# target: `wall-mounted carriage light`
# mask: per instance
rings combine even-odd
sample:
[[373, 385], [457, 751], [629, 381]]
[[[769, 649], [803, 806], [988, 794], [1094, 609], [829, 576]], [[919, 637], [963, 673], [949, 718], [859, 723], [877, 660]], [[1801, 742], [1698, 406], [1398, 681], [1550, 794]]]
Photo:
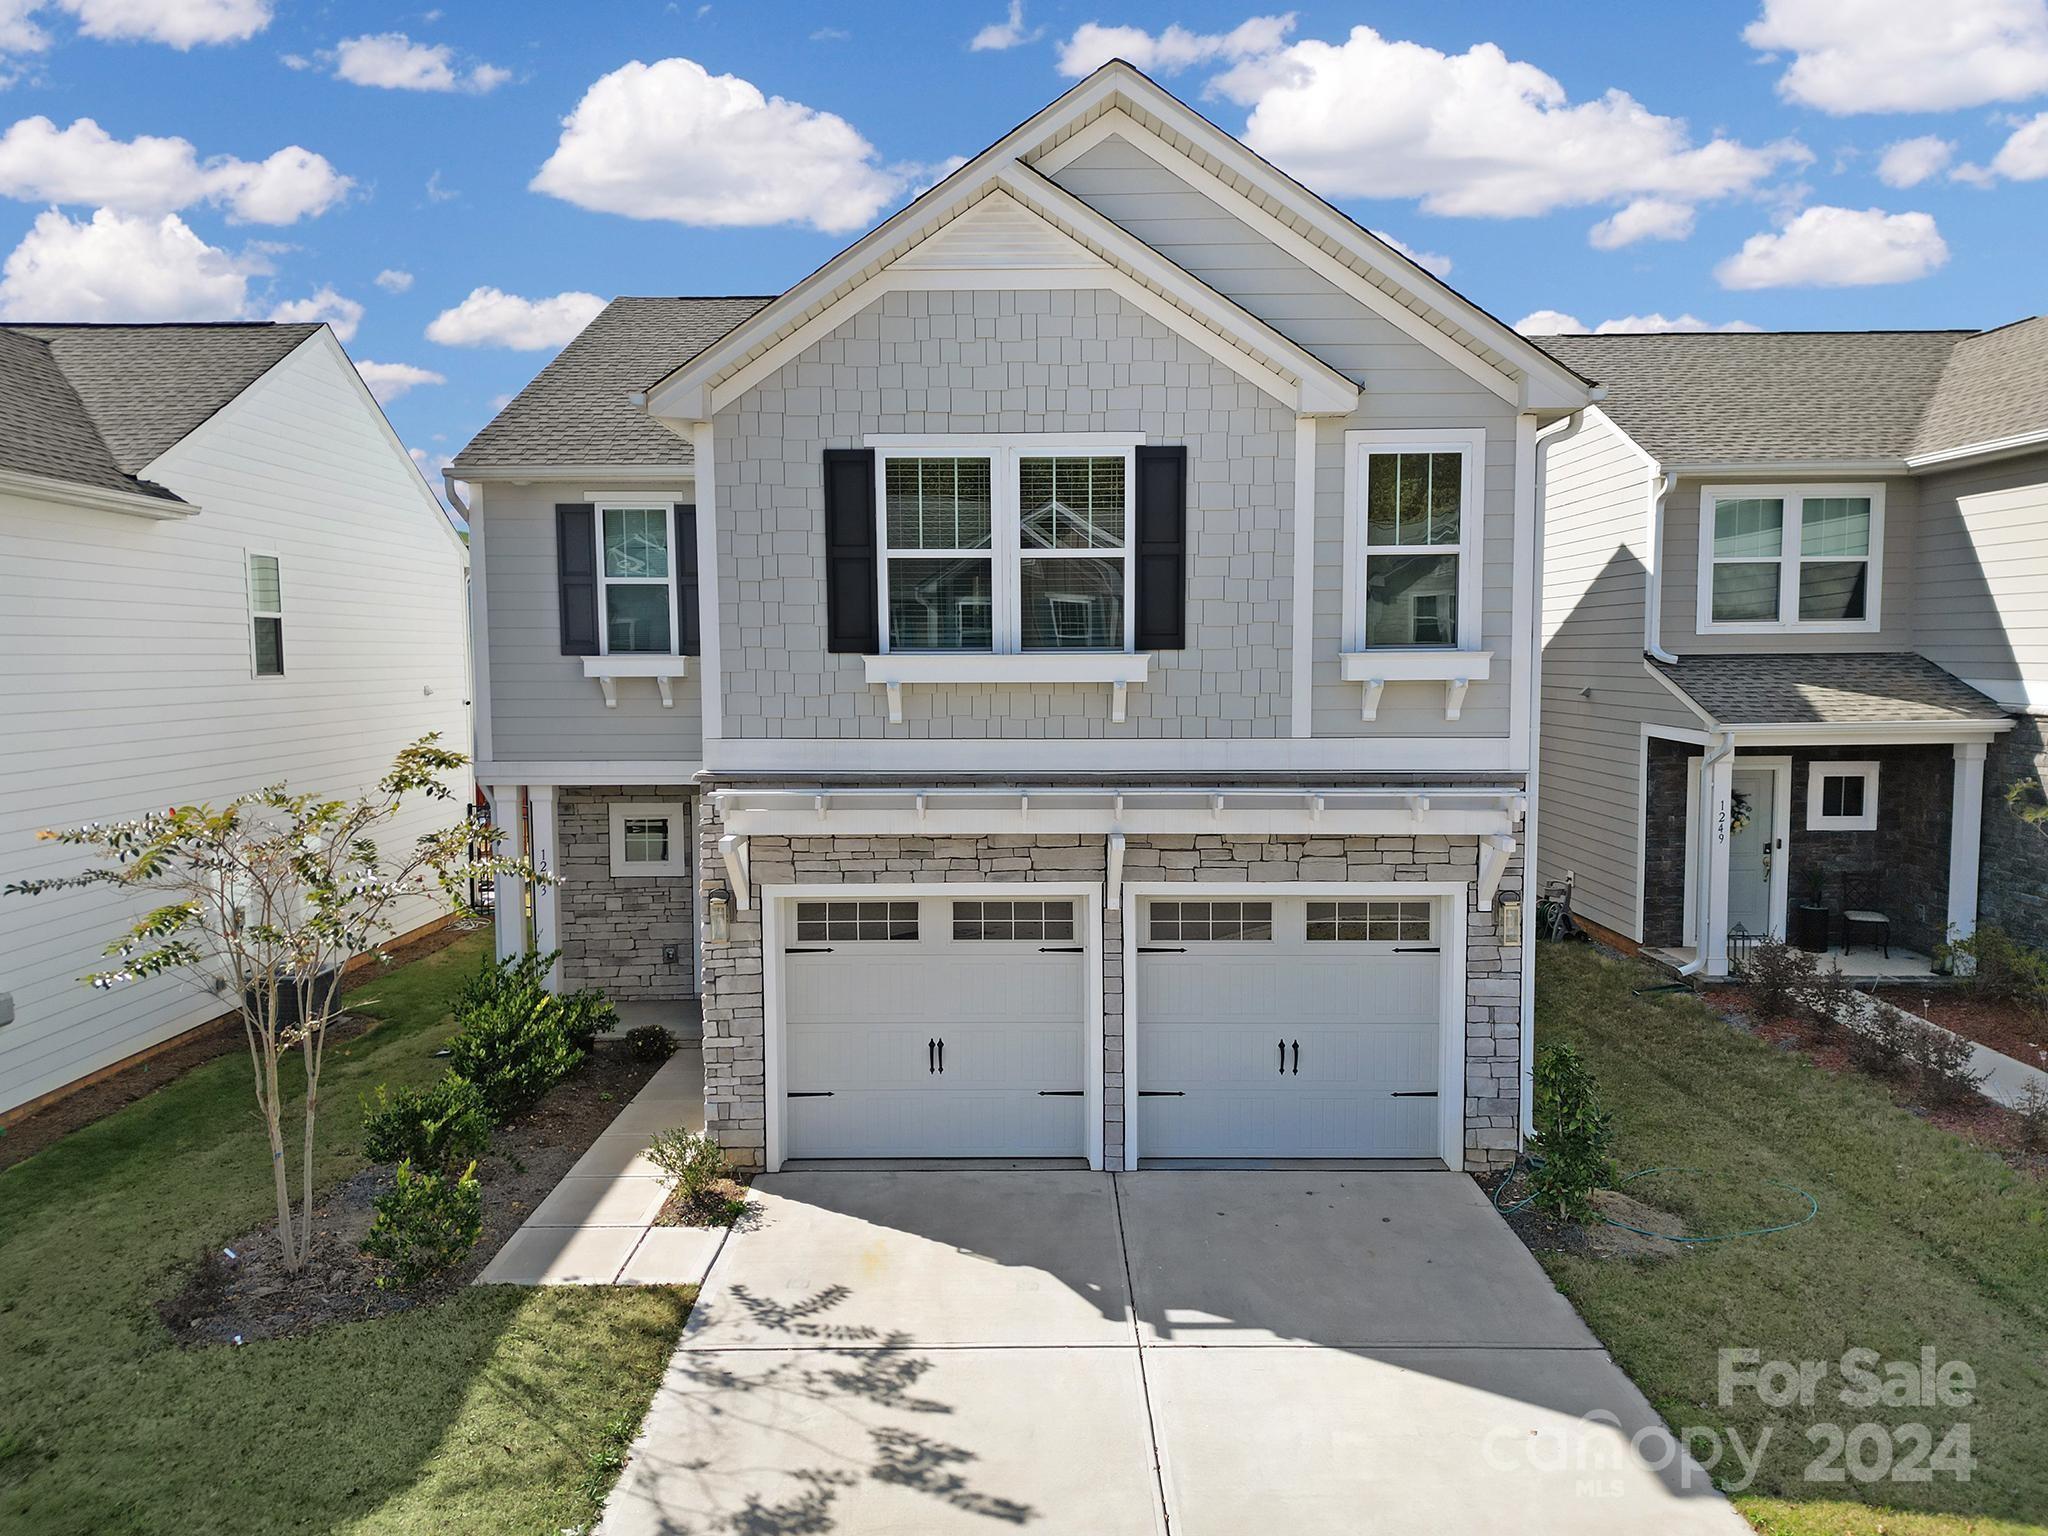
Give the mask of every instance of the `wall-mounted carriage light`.
[[729, 889], [722, 887], [707, 894], [705, 901], [705, 937], [707, 943], [722, 944], [728, 942], [730, 937], [730, 919], [732, 896]]
[[1496, 901], [1499, 941], [1502, 949], [1519, 947], [1522, 941], [1523, 908], [1520, 893], [1513, 891], [1502, 891]]

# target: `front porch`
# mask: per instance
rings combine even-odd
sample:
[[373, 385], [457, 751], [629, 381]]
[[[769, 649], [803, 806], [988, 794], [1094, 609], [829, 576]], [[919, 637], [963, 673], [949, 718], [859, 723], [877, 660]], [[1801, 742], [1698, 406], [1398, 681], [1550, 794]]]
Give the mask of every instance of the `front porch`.
[[[1911, 980], [1935, 977], [1942, 974], [1931, 957], [1894, 946], [1888, 958], [1881, 950], [1863, 945], [1848, 949], [1836, 944], [1816, 956], [1823, 971], [1832, 963], [1839, 966], [1845, 976], [1854, 981]], [[1676, 974], [1688, 971], [1697, 957], [1697, 948], [1687, 945], [1646, 946], [1640, 951], [1641, 955]]]

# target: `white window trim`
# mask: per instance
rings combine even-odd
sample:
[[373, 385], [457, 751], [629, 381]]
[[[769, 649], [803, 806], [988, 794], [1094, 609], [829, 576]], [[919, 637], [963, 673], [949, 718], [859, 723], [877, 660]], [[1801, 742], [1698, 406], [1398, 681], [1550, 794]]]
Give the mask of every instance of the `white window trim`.
[[[690, 851], [693, 825], [689, 805], [683, 802], [623, 801], [609, 805], [611, 874], [614, 878], [665, 877], [687, 876], [690, 872]], [[670, 859], [657, 862], [629, 862], [625, 856], [626, 821], [663, 817], [669, 821]]]
[[[1873, 633], [1881, 628], [1881, 594], [1884, 551], [1885, 487], [1881, 482], [1824, 484], [1801, 483], [1703, 486], [1700, 495], [1695, 631], [1699, 634]], [[1804, 498], [1868, 498], [1871, 505], [1865, 618], [1845, 621], [1802, 621], [1797, 618], [1800, 568], [1807, 558], [1801, 552]], [[1718, 499], [1782, 499], [1785, 505], [1780, 554], [1779, 620], [1718, 622], [1713, 619], [1714, 511]], [[1844, 557], [1809, 557], [1820, 563], [1840, 563]], [[1729, 563], [1767, 563], [1761, 560]]]
[[[269, 681], [282, 680], [289, 672], [289, 651], [284, 642], [285, 619], [282, 594], [283, 579], [281, 554], [261, 549], [247, 549], [244, 553], [243, 568], [248, 619], [245, 636], [249, 647], [249, 665], [251, 678]], [[256, 620], [274, 617], [278, 621], [280, 658], [283, 663], [275, 674], [260, 672], [254, 636]], [[278, 572], [279, 607], [275, 609], [257, 609], [253, 582], [253, 563], [258, 557], [275, 561]]]
[[605, 571], [605, 516], [608, 511], [662, 511], [666, 521], [669, 574], [665, 580], [669, 594], [670, 646], [667, 652], [635, 652], [619, 653], [626, 656], [681, 655], [679, 591], [680, 587], [677, 503], [660, 497], [633, 498], [613, 494], [595, 503], [594, 527], [596, 574], [598, 585], [598, 638], [601, 655], [609, 655], [609, 591], [612, 586], [650, 586], [664, 583], [652, 578], [610, 578]]
[[[1877, 827], [1880, 766], [1878, 761], [1833, 761], [1815, 760], [1809, 764], [1806, 829], [1810, 831], [1870, 831]], [[1864, 810], [1860, 816], [1828, 816], [1821, 810], [1823, 782], [1828, 777], [1861, 777], [1864, 782]]]
[[[888, 464], [893, 458], [988, 458], [991, 464], [992, 647], [986, 651], [906, 651], [904, 656], [1060, 658], [1081, 655], [1134, 655], [1135, 621], [1135, 449], [1146, 439], [1132, 434], [1069, 434], [1038, 436], [1028, 434], [911, 436], [878, 434], [865, 437], [864, 446], [876, 449], [877, 595], [880, 618], [880, 654], [890, 654], [892, 642], [888, 576], [890, 559], [944, 558], [946, 553], [915, 549], [895, 550], [889, 545], [886, 490]], [[1050, 649], [1026, 651], [1022, 646], [1021, 601], [1022, 550], [1020, 540], [1019, 461], [1025, 457], [1121, 457], [1124, 462], [1124, 541], [1116, 548], [1032, 551], [1029, 558], [1121, 558], [1124, 576], [1122, 645], [1114, 649]], [[959, 552], [962, 558], [980, 558], [980, 552]]]
[[[1421, 655], [1442, 655], [1481, 649], [1483, 628], [1483, 570], [1485, 429], [1357, 429], [1345, 431], [1343, 556], [1343, 651], [1350, 654], [1399, 652]], [[1441, 453], [1449, 451], [1461, 454], [1461, 537], [1457, 546], [1432, 546], [1433, 553], [1458, 555], [1458, 631], [1452, 646], [1368, 647], [1366, 640], [1365, 563], [1371, 552], [1366, 539], [1366, 462], [1368, 455], [1400, 452]], [[1389, 547], [1380, 546], [1379, 554], [1395, 552]]]

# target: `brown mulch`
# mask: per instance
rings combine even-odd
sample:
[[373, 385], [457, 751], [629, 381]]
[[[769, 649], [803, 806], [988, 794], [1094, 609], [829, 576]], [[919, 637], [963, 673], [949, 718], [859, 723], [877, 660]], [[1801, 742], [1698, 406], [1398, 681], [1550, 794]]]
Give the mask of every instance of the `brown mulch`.
[[[1501, 1213], [1510, 1228], [1534, 1254], [1562, 1254], [1604, 1260], [1661, 1261], [1686, 1254], [1688, 1245], [1623, 1230], [1598, 1219], [1582, 1224], [1549, 1216], [1530, 1205]], [[1597, 1215], [1652, 1231], [1686, 1235], [1689, 1229], [1683, 1218], [1613, 1190], [1598, 1190], [1590, 1199]], [[1491, 1174], [1478, 1181], [1491, 1200], [1499, 1195], [1501, 1185], [1514, 1174]], [[1526, 1192], [1525, 1182], [1504, 1198], [1510, 1206]]]
[[[96, 1122], [167, 1085], [199, 1065], [247, 1048], [241, 1017], [237, 1011], [210, 1022], [142, 1060], [73, 1091], [5, 1126], [0, 1136], [0, 1171], [23, 1161], [72, 1132]], [[476, 919], [447, 924], [408, 943], [387, 949], [385, 961], [372, 961], [349, 975], [353, 986], [457, 942], [481, 926]], [[330, 1025], [330, 1043], [345, 1043], [360, 1036], [374, 1020], [343, 1014]]]
[[274, 1221], [201, 1256], [178, 1291], [156, 1303], [159, 1316], [181, 1343], [193, 1348], [299, 1335], [331, 1323], [375, 1317], [438, 1301], [473, 1280], [659, 1067], [616, 1043], [599, 1041], [582, 1067], [531, 1110], [498, 1130], [477, 1168], [483, 1203], [483, 1235], [465, 1264], [439, 1281], [410, 1293], [376, 1288], [377, 1269], [358, 1249], [372, 1222], [374, 1199], [392, 1186], [392, 1170], [374, 1166], [321, 1193], [314, 1206], [315, 1245], [308, 1272], [295, 1278], [282, 1272]]
[[655, 1225], [711, 1228], [737, 1226], [750, 1208], [746, 1204], [746, 1181], [728, 1177], [713, 1182], [694, 1202], [687, 1200], [679, 1189], [671, 1194], [656, 1218]]
[[1965, 988], [1916, 989], [1907, 984], [1877, 988], [1877, 994], [1898, 1007], [2033, 1067], [2048, 1070], [2048, 1011], [2016, 1001], [1986, 998]]

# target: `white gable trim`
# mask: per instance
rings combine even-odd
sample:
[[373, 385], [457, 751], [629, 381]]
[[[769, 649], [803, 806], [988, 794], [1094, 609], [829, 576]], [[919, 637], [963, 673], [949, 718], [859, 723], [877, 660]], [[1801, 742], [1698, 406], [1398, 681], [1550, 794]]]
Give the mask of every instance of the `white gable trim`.
[[1334, 258], [1252, 200], [1219, 181], [1213, 174], [1122, 110], [1111, 108], [1035, 162], [1035, 167], [1050, 176], [1110, 137], [1121, 137], [1204, 196], [1359, 303], [1509, 403], [1520, 404], [1520, 384], [1467, 349], [1386, 292]]
[[[720, 380], [721, 360], [686, 366], [650, 396], [648, 409], [659, 416], [696, 421], [722, 410], [887, 292], [932, 290], [1107, 290], [1149, 314], [1287, 407], [1297, 411], [1348, 414], [1357, 408], [1359, 390], [1351, 381], [1033, 171], [1007, 164], [988, 178], [993, 186], [978, 202], [873, 276], [851, 289]], [[1028, 257], [1018, 265], [989, 249], [988, 234], [1000, 230], [1010, 251], [1023, 245], [1024, 219], [1031, 222]]]

